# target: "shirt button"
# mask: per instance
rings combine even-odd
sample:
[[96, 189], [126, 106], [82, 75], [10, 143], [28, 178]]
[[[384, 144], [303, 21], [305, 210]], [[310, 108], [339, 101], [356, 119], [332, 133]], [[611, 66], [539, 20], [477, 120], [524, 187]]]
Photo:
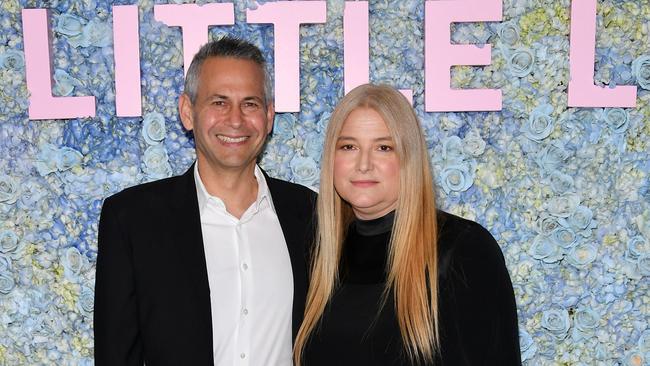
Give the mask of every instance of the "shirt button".
[[241, 353], [240, 356], [241, 359], [245, 359], [246, 355], [245, 353]]
[[244, 315], [248, 315], [249, 312], [248, 309], [244, 308], [246, 309], [242, 309], [244, 310], [242, 311]]
[[245, 272], [248, 268], [248, 264], [245, 262], [243, 262], [241, 268], [242, 266], [242, 268]]

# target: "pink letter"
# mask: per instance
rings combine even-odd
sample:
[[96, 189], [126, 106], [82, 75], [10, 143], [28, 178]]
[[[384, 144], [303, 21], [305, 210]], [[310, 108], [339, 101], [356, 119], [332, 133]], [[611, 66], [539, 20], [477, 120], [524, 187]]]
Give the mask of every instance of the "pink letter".
[[30, 92], [28, 114], [30, 120], [51, 119], [69, 119], [95, 116], [95, 100], [94, 96], [72, 97], [56, 97], [52, 95], [51, 63], [50, 48], [51, 42], [49, 24], [49, 12], [45, 9], [22, 9], [22, 17], [27, 87]]
[[234, 25], [234, 9], [232, 3], [211, 3], [206, 5], [186, 4], [176, 5], [176, 4], [154, 5], [154, 16], [156, 20], [160, 21], [169, 26], [178, 26], [182, 27], [183, 41], [184, 69], [186, 74], [193, 57], [203, 44], [207, 43], [208, 39], [208, 25]]
[[[369, 36], [368, 13], [368, 1], [356, 1], [354, 2], [346, 2], [344, 12], [344, 85], [346, 94], [356, 87], [369, 82]], [[399, 91], [412, 103], [412, 90], [408, 89], [403, 89]]]
[[451, 89], [450, 84], [451, 78], [450, 71], [451, 65], [488, 65], [491, 61], [491, 45], [486, 45], [479, 47], [475, 45], [450, 45], [450, 27], [452, 22], [497, 21], [501, 21], [502, 7], [501, 0], [440, 0], [440, 1], [425, 1], [425, 110], [429, 112], [464, 111], [497, 111], [502, 109], [501, 94], [500, 89]]
[[368, 83], [369, 79], [369, 35], [368, 12], [368, 1], [345, 2], [344, 19], [344, 81], [346, 94], [357, 86]]
[[124, 5], [120, 6], [113, 6], [114, 57], [115, 61], [115, 91], [116, 115], [122, 117], [134, 117], [141, 116], [141, 94], [140, 71], [139, 44], [138, 7], [135, 5]]
[[596, 27], [596, 0], [573, 0], [571, 4], [570, 54], [570, 78], [568, 86], [568, 107], [636, 107], [636, 86], [618, 86], [614, 88], [605, 88], [594, 85], [594, 70]]
[[261, 5], [255, 10], [247, 10], [247, 23], [270, 23], [274, 24], [275, 37], [274, 48], [275, 66], [275, 108], [277, 112], [300, 112], [299, 56], [299, 25], [306, 23], [324, 23], [326, 19], [326, 1], [279, 1]]

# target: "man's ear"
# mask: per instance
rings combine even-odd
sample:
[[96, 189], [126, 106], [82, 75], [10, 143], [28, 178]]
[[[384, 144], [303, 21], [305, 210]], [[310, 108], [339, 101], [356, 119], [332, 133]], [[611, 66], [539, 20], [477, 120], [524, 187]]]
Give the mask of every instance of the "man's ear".
[[179, 113], [182, 123], [186, 130], [190, 131], [193, 130], [194, 125], [193, 116], [193, 106], [188, 95], [184, 93], [182, 93], [179, 98], [178, 105]]
[[268, 103], [266, 114], [267, 112], [267, 130], [269, 134], [272, 132], [272, 127], [273, 129], [275, 111], [273, 102]]

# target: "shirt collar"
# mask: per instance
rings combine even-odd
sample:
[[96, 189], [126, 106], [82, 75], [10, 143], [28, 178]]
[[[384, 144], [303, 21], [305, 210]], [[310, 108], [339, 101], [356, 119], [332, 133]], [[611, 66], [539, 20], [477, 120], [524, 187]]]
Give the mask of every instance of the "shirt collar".
[[[264, 175], [258, 165], [255, 165], [254, 174], [258, 184], [257, 198], [253, 204], [254, 214], [267, 205], [273, 210], [275, 214], [275, 210], [269, 189]], [[200, 215], [202, 214], [206, 206], [211, 199], [214, 202], [225, 211], [226, 209], [225, 205], [221, 199], [208, 193], [203, 183], [198, 170], [198, 163], [195, 161], [194, 168], [194, 178], [197, 189], [197, 196]]]

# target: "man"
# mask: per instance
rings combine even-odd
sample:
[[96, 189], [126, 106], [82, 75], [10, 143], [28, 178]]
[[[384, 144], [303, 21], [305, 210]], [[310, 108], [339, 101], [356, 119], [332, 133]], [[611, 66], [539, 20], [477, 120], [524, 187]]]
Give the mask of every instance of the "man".
[[229, 38], [206, 44], [195, 56], [187, 73], [184, 92], [179, 99], [179, 112], [183, 125], [194, 133], [197, 161], [184, 175], [132, 187], [105, 200], [100, 219], [95, 298], [95, 362], [99, 365], [291, 365], [291, 345], [302, 318], [307, 288], [306, 244], [311, 240], [314, 193], [304, 187], [270, 178], [255, 163], [273, 124], [274, 112], [264, 58], [259, 50], [248, 42]]

